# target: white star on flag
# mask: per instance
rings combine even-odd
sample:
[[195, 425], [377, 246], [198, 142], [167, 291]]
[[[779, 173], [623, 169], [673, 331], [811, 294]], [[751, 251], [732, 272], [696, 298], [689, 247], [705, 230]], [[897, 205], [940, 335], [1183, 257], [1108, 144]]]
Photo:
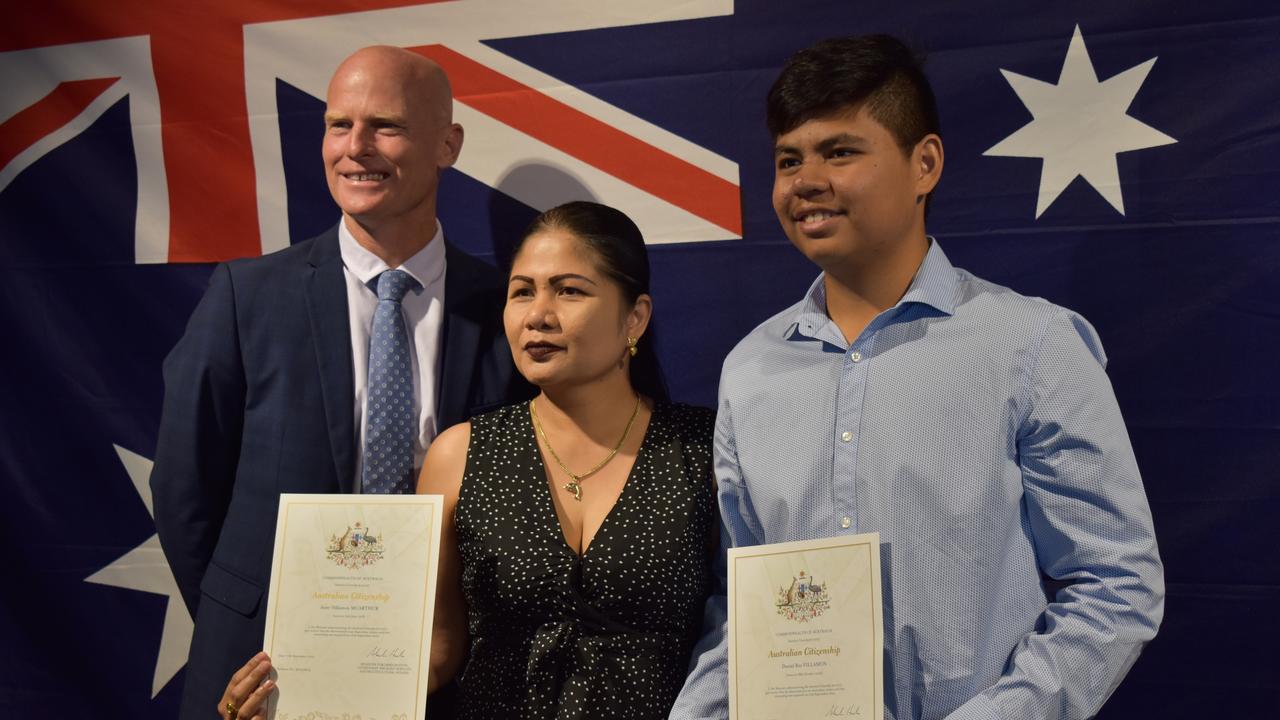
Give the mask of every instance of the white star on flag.
[[1038, 219], [1076, 177], [1084, 177], [1121, 215], [1125, 212], [1116, 157], [1117, 153], [1175, 143], [1175, 139], [1128, 115], [1128, 109], [1157, 58], [1153, 58], [1099, 83], [1077, 24], [1068, 49], [1057, 86], [1002, 69], [1002, 73], [1032, 115], [1033, 120], [985, 152], [987, 156], [1038, 157], [1043, 159], [1036, 214]]
[[[153, 677], [152, 698], [156, 697], [160, 691], [186, 663], [192, 638], [193, 622], [181, 596], [176, 581], [164, 556], [157, 535], [152, 535], [147, 541], [125, 554], [103, 569], [86, 578], [88, 582], [168, 596], [166, 613]], [[148, 480], [154, 462], [120, 447], [113, 446], [149, 513], [154, 517], [152, 498]]]

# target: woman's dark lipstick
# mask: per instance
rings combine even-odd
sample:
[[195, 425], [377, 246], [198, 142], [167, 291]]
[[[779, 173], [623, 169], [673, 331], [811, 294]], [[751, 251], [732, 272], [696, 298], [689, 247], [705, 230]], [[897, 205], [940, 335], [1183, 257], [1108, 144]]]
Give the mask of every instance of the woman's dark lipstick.
[[553, 354], [562, 350], [560, 346], [545, 342], [531, 342], [525, 344], [524, 349], [527, 354], [535, 361], [541, 361], [546, 359]]

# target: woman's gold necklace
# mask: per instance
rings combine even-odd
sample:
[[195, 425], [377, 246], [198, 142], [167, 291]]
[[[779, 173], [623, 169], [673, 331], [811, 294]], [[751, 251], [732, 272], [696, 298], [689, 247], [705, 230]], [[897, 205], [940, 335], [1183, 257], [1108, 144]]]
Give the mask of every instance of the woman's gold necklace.
[[638, 393], [635, 406], [621, 437], [607, 456], [588, 471], [580, 474], [576, 474], [570, 471], [551, 445], [548, 438], [539, 421], [535, 407], [535, 401], [531, 400], [529, 408], [532, 421], [543, 443], [561, 470], [571, 478], [570, 482], [563, 484], [563, 489], [571, 492], [577, 501], [581, 501], [582, 494], [581, 482], [595, 474], [605, 466], [615, 457], [626, 440], [637, 416], [640, 405], [640, 398]]

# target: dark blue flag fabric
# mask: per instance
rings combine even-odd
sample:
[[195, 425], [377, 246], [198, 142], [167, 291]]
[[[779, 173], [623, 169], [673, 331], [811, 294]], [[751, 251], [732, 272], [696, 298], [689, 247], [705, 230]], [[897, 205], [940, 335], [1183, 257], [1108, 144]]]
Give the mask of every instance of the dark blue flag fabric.
[[501, 263], [514, 237], [536, 212], [568, 199], [591, 198], [620, 207], [640, 222], [653, 254], [659, 352], [676, 399], [713, 406], [720, 362], [735, 342], [764, 318], [797, 300], [817, 272], [784, 239], [771, 209], [772, 144], [763, 122], [764, 95], [787, 55], [826, 36], [891, 32], [925, 52], [941, 110], [947, 162], [928, 223], [957, 267], [1082, 312], [1100, 332], [1151, 501], [1169, 586], [1164, 626], [1101, 713], [1103, 718], [1271, 717], [1280, 669], [1280, 635], [1270, 617], [1280, 606], [1280, 363], [1280, 9], [1254, 0], [1100, 3], [658, 0], [639, 2], [471, 0], [419, 4], [394, 0], [246, 0], [218, 3], [50, 0], [10, 13], [0, 32], [0, 336], [0, 470], [5, 494], [0, 509], [0, 717], [166, 718], [175, 715], [192, 624], [156, 540], [148, 484], [162, 394], [161, 361], [180, 335], [216, 261], [274, 251], [330, 227], [337, 219], [320, 164], [324, 88], [340, 59], [364, 44], [408, 46], [441, 62], [454, 81], [456, 118], [467, 130], [461, 161], [445, 178], [439, 212], [448, 237], [471, 253]]

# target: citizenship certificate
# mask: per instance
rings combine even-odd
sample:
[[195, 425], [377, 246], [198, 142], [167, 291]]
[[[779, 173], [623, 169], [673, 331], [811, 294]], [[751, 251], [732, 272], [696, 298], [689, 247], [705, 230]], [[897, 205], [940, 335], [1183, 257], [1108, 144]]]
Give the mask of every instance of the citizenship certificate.
[[268, 708], [268, 717], [285, 720], [356, 717], [366, 720], [421, 720], [426, 717], [427, 682], [443, 500], [437, 495], [340, 495], [282, 494], [280, 502], [263, 646], [271, 657], [279, 687]]
[[729, 690], [730, 719], [738, 720], [803, 720], [833, 718], [883, 719], [882, 600], [878, 533], [738, 548], [728, 550]]

